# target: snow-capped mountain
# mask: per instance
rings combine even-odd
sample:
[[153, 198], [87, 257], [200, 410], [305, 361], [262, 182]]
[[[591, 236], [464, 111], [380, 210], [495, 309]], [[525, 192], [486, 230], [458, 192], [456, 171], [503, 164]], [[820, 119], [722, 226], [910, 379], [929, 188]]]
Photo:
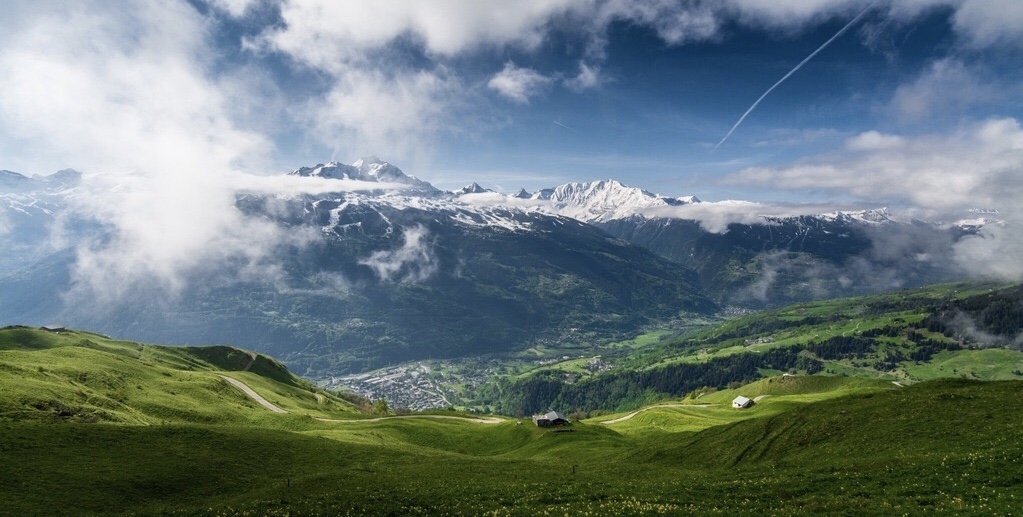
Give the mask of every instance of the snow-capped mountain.
[[[552, 188], [541, 190], [530, 195], [529, 199], [549, 202], [548, 207], [556, 213], [587, 222], [604, 222], [612, 220], [644, 215], [652, 209], [701, 202], [694, 196], [679, 198], [673, 198], [656, 195], [641, 189], [624, 185], [618, 181], [612, 179], [585, 183], [569, 183]], [[521, 192], [514, 197], [522, 197]]]
[[[381, 160], [369, 156], [350, 165], [334, 162], [293, 170], [299, 192], [303, 177], [339, 180], [338, 191], [323, 193], [323, 181], [311, 181], [307, 194], [267, 194], [241, 189], [234, 202], [242, 217], [252, 217], [302, 236], [300, 245], [275, 252], [265, 279], [235, 263], [211, 264], [183, 282], [180, 307], [149, 303], [161, 293], [136, 293], [104, 316], [95, 310], [83, 315], [51, 293], [68, 292], [77, 257], [71, 241], [61, 250], [46, 247], [52, 221], [60, 220], [67, 196], [76, 195], [80, 174], [70, 170], [39, 178], [0, 170], [0, 319], [0, 323], [67, 323], [144, 340], [193, 343], [232, 342], [276, 354], [301, 371], [323, 374], [424, 357], [448, 357], [510, 350], [547, 339], [596, 339], [635, 331], [641, 326], [676, 317], [681, 312], [707, 313], [719, 305], [768, 306], [794, 301], [917, 285], [950, 278], [949, 255], [956, 239], [990, 223], [998, 214], [977, 212], [959, 225], [941, 225], [901, 219], [886, 209], [787, 217], [765, 216], [727, 224], [727, 231], [709, 232], [699, 221], [668, 217], [707, 205], [695, 197], [664, 197], [611, 180], [567, 184], [531, 193], [500, 194], [475, 183], [448, 193]], [[350, 192], [342, 184], [343, 179], [380, 183], [378, 190]], [[93, 242], [103, 242], [110, 225], [93, 225]]]
[[290, 173], [292, 175], [318, 177], [333, 179], [348, 179], [362, 181], [408, 185], [409, 194], [432, 196], [439, 195], [443, 192], [427, 182], [406, 174], [397, 167], [376, 157], [364, 157], [349, 165], [334, 161], [310, 167], [302, 167]]
[[492, 190], [485, 188], [474, 182], [470, 184], [455, 192], [458, 194], [463, 195], [468, 194], [477, 194], [493, 192]]

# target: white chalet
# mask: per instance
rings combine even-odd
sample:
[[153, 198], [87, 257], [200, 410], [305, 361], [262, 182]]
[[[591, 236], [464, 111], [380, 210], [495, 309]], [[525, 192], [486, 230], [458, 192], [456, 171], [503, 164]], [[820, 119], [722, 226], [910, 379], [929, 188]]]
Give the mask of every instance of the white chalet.
[[746, 397], [740, 395], [735, 398], [732, 402], [732, 407], [736, 409], [743, 409], [752, 406], [753, 402], [752, 400]]

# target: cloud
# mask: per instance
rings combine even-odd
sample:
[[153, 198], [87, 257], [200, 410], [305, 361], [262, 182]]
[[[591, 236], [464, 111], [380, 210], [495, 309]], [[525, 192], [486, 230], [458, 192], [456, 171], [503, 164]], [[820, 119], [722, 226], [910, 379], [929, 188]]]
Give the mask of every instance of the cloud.
[[393, 250], [384, 250], [373, 252], [370, 256], [360, 260], [359, 264], [370, 267], [381, 281], [387, 282], [414, 283], [425, 281], [436, 273], [439, 269], [437, 256], [434, 252], [429, 230], [421, 224], [413, 227], [404, 228], [402, 246]]
[[[907, 23], [943, 7], [951, 12], [961, 44], [983, 45], [981, 27], [996, 27], [999, 43], [1023, 33], [1023, 29], [1000, 19], [987, 0], [727, 0], [716, 2], [697, 0], [529, 0], [511, 3], [498, 0], [417, 2], [386, 0], [370, 2], [338, 2], [327, 0], [290, 0], [280, 2], [280, 19], [246, 42], [249, 50], [281, 56], [304, 71], [313, 72], [307, 105], [292, 123], [312, 127], [307, 136], [348, 155], [385, 151], [393, 160], [414, 161], [427, 155], [438, 140], [450, 135], [471, 137], [501, 123], [489, 118], [488, 89], [523, 106], [541, 92], [560, 86], [575, 92], [601, 87], [601, 66], [612, 27], [625, 24], [651, 29], [667, 46], [719, 40], [728, 36], [727, 26], [753, 27], [792, 35], [833, 19], [847, 19], [869, 6], [875, 6], [873, 17]], [[569, 51], [574, 69], [540, 71], [522, 62], [551, 41], [553, 33], [577, 43]], [[480, 67], [463, 65], [512, 51], [518, 54], [519, 66], [509, 64], [495, 75], [481, 77]], [[250, 4], [244, 0], [213, 0], [231, 13], [245, 13]]]
[[845, 150], [822, 155], [797, 164], [778, 168], [757, 167], [747, 169], [726, 179], [731, 184], [750, 183], [792, 190], [828, 190], [868, 199], [886, 199], [932, 209], [998, 208], [1011, 205], [1020, 193], [1020, 181], [1023, 177], [1023, 130], [1016, 119], [1005, 118], [988, 120], [968, 125], [950, 134], [903, 137], [868, 131], [846, 141]]
[[592, 29], [595, 34], [603, 33], [613, 22], [622, 21], [652, 28], [662, 40], [671, 45], [678, 45], [696, 41], [712, 40], [718, 37], [723, 21], [722, 5], [711, 2], [694, 1], [690, 2], [677, 2], [669, 0], [648, 0], [644, 1], [624, 0], [611, 0], [593, 4], [595, 12], [584, 17], [596, 22], [597, 26]]
[[697, 221], [704, 230], [713, 233], [727, 233], [729, 224], [771, 224], [770, 218], [782, 218], [833, 213], [837, 211], [852, 212], [875, 208], [855, 205], [830, 203], [826, 204], [804, 204], [766, 203], [736, 200], [725, 200], [716, 202], [703, 202], [674, 206], [668, 206], [646, 209], [642, 214], [647, 217], [662, 218], [673, 218]]
[[250, 8], [256, 4], [260, 0], [206, 0], [212, 5], [227, 12], [229, 14], [234, 17], [240, 17], [246, 14]]
[[114, 8], [103, 2], [76, 2], [72, 8], [54, 6], [16, 12], [0, 55], [0, 121], [7, 136], [25, 142], [32, 152], [53, 156], [89, 172], [85, 182], [92, 187], [86, 194], [73, 198], [73, 208], [110, 226], [115, 232], [111, 240], [81, 249], [77, 279], [104, 290], [119, 280], [128, 281], [144, 274], [168, 286], [178, 284], [180, 274], [216, 255], [238, 253], [252, 257], [260, 246], [233, 247], [244, 234], [272, 238], [272, 229], [260, 223], [242, 219], [235, 208], [232, 186], [226, 175], [238, 167], [259, 162], [270, 145], [263, 136], [236, 127], [227, 113], [234, 91], [206, 76], [204, 65], [212, 59], [204, 39], [204, 20], [189, 5], [145, 0]]
[[944, 58], [934, 61], [915, 81], [898, 86], [893, 96], [890, 108], [898, 117], [908, 120], [917, 120], [936, 114], [943, 116], [957, 116], [969, 107], [999, 97], [997, 90], [989, 84], [993, 81], [982, 79], [982, 73], [954, 58]]
[[923, 211], [954, 217], [955, 213], [972, 208], [999, 209], [1005, 218], [1001, 225], [987, 225], [977, 236], [966, 236], [953, 245], [957, 265], [975, 275], [1011, 279], [1023, 278], [1023, 268], [1016, 259], [1023, 250], [1023, 217], [1010, 211], [1023, 196], [1023, 129], [1017, 119], [997, 118], [966, 125], [948, 134], [901, 136], [869, 131], [848, 139], [842, 149], [787, 166], [774, 168], [749, 168], [728, 178], [727, 182], [770, 186], [777, 189], [802, 190], [827, 190], [846, 195], [869, 199], [886, 199]]
[[531, 98], [539, 94], [550, 85], [552, 79], [530, 68], [518, 68], [510, 61], [504, 64], [504, 68], [490, 79], [487, 84], [490, 89], [515, 102], [523, 104], [527, 104]]
[[1002, 44], [1023, 42], [1023, 3], [1017, 2], [1006, 2], [999, 0], [968, 0], [961, 3], [954, 15], [954, 27], [966, 37], [972, 46], [981, 48]]
[[455, 133], [464, 126], [451, 123], [451, 118], [467, 111], [464, 107], [471, 95], [462, 95], [463, 88], [458, 79], [448, 74], [442, 69], [433, 70], [388, 72], [379, 70], [357, 70], [353, 69], [340, 76], [324, 98], [313, 101], [305, 112], [306, 119], [312, 121], [319, 139], [331, 147], [343, 142], [347, 149], [382, 153], [404, 160], [428, 152], [432, 138], [441, 133]]
[[588, 65], [585, 61], [580, 61], [578, 74], [574, 77], [565, 80], [564, 83], [569, 89], [578, 92], [598, 87], [602, 82], [601, 71], [599, 67]]
[[[33, 3], [33, 8], [10, 10], [4, 46], [0, 47], [0, 135], [24, 144], [22, 151], [72, 165], [86, 172], [81, 186], [70, 200], [71, 215], [64, 220], [85, 219], [97, 222], [109, 231], [103, 239], [78, 243], [74, 280], [81, 295], [116, 297], [138, 286], [161, 287], [172, 294], [184, 286], [193, 272], [226, 262], [256, 265], [269, 263], [280, 246], [301, 246], [311, 237], [241, 213], [235, 204], [238, 193], [271, 193], [275, 195], [366, 189], [369, 185], [312, 178], [252, 176], [239, 170], [262, 170], [273, 147], [265, 135], [242, 128], [235, 122], [237, 99], [253, 97], [230, 71], [216, 76], [210, 74], [217, 60], [209, 43], [206, 20], [189, 4], [153, 0], [115, 6], [106, 2], [75, 2], [72, 7]], [[371, 185], [377, 189], [391, 185]]]
[[498, 0], [482, 0], [469, 3], [458, 0], [440, 0], [432, 2], [408, 2], [400, 0], [382, 0], [371, 2], [337, 2], [329, 0], [291, 0], [281, 5], [283, 25], [268, 32], [264, 38], [275, 48], [320, 69], [343, 71], [354, 61], [361, 61], [364, 54], [407, 37], [433, 56], [452, 56], [487, 46], [498, 48], [510, 45], [528, 49], [533, 48], [543, 41], [551, 19], [575, 9], [577, 2], [570, 0], [527, 0], [511, 3]]

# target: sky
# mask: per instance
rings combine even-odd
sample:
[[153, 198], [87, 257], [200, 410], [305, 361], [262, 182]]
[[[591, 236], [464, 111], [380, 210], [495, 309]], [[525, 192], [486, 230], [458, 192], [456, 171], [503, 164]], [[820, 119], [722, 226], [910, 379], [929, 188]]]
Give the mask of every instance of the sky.
[[119, 229], [119, 238], [141, 254], [169, 256], [162, 267], [194, 262], [210, 244], [275, 230], [239, 220], [233, 195], [257, 183], [264, 190], [297, 188], [293, 183], [265, 180], [303, 166], [377, 156], [438, 187], [453, 190], [474, 181], [503, 193], [609, 178], [667, 196], [695, 195], [706, 201], [745, 200], [755, 205], [893, 207], [939, 219], [973, 208], [1000, 210], [1006, 222], [965, 252], [964, 261], [1023, 253], [1023, 218], [1013, 212], [1023, 188], [1023, 2], [1012, 0], [465, 0], [342, 2], [331, 0], [134, 0], [130, 2], [6, 0], [0, 40], [0, 168], [32, 175], [72, 168], [85, 172], [93, 193], [80, 199], [81, 206]]
[[[729, 0], [712, 2], [653, 0], [408, 1], [336, 2], [325, 0], [226, 0], [34, 2], [14, 0], [0, 37], [0, 167], [40, 175], [67, 167], [103, 174], [171, 174], [201, 181], [219, 169], [269, 175], [332, 160], [350, 163], [363, 156], [378, 156], [439, 187], [452, 190], [474, 181], [499, 191], [533, 190], [566, 182], [612, 178], [665, 195], [781, 202], [857, 201], [933, 208], [944, 185], [986, 204], [992, 196], [975, 186], [994, 171], [976, 170], [976, 161], [1019, 152], [1023, 97], [1023, 4], [1010, 0]], [[891, 191], [918, 183], [928, 191], [915, 194]], [[735, 124], [772, 85], [776, 87]]]

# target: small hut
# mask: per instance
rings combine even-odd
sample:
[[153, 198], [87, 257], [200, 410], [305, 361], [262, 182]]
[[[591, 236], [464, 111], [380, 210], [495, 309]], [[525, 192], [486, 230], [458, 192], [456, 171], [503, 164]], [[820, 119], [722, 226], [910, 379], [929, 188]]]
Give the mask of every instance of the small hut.
[[532, 418], [534, 423], [539, 427], [549, 427], [569, 425], [570, 423], [566, 417], [557, 411], [552, 411], [541, 415], [534, 415]]
[[740, 395], [735, 398], [732, 402], [732, 407], [736, 409], [743, 409], [748, 408], [753, 405], [753, 400], [746, 397]]

